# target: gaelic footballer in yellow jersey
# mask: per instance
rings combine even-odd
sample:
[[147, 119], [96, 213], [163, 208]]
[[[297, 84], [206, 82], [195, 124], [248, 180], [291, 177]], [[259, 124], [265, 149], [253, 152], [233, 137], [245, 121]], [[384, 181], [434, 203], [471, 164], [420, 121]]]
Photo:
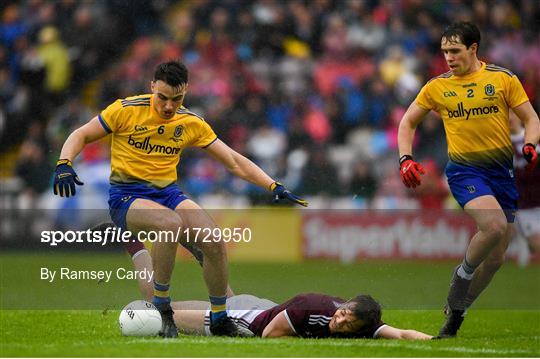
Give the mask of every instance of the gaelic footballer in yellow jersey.
[[509, 109], [521, 105], [529, 100], [518, 78], [510, 71], [498, 66], [481, 62], [480, 68], [475, 72], [462, 76], [456, 76], [450, 71], [431, 80], [423, 87], [415, 101], [421, 108], [439, 113], [443, 121], [447, 139], [449, 159], [458, 164], [489, 168], [500, 166], [511, 170], [513, 153], [509, 125]]
[[449, 161], [445, 171], [451, 191], [455, 199], [476, 222], [478, 231], [471, 239], [461, 264], [455, 268], [448, 293], [445, 313], [446, 320], [439, 332], [439, 337], [452, 337], [456, 335], [464, 319], [464, 313], [487, 286], [502, 263], [510, 238], [516, 210], [518, 194], [513, 172], [512, 158], [513, 154], [510, 136], [509, 117], [510, 108], [519, 118], [525, 126], [525, 145], [522, 150], [530, 163], [534, 163], [535, 148], [540, 137], [540, 122], [517, 77], [509, 70], [482, 62], [477, 57], [481, 36], [476, 25], [466, 22], [458, 22], [446, 27], [441, 39], [441, 48], [450, 71], [431, 80], [425, 85], [400, 122], [398, 136], [400, 175], [405, 185], [413, 188], [420, 185], [424, 168], [412, 157], [412, 144], [416, 128], [430, 110], [438, 112], [443, 120], [448, 146]]
[[[55, 172], [54, 193], [63, 196], [75, 195], [75, 185], [82, 185], [72, 166], [72, 161], [88, 143], [112, 133], [111, 156], [111, 185], [109, 191], [109, 205], [111, 217], [116, 226], [135, 232], [188, 230], [194, 228], [214, 229], [216, 225], [206, 212], [184, 194], [177, 185], [176, 169], [183, 149], [191, 146], [203, 148], [208, 154], [220, 162], [234, 175], [273, 192], [274, 200], [285, 199], [307, 207], [307, 202], [296, 196], [252, 162], [223, 143], [203, 119], [182, 106], [188, 87], [188, 69], [178, 61], [170, 61], [161, 64], [156, 68], [151, 86], [152, 94], [136, 96], [116, 101], [82, 127], [74, 131], [65, 142]], [[203, 270], [211, 304], [210, 331], [215, 335], [237, 336], [238, 332], [236, 325], [228, 316], [225, 305], [228, 285], [228, 273], [225, 243], [218, 238], [209, 238], [208, 242], [194, 244], [202, 253]], [[178, 331], [174, 323], [169, 289], [178, 243], [167, 241], [156, 241], [152, 248], [152, 259], [143, 246], [132, 258], [137, 270], [154, 265], [153, 303], [161, 313], [163, 326], [160, 334], [165, 337], [178, 337]]]
[[107, 132], [112, 133], [111, 154], [111, 184], [143, 183], [158, 188], [164, 188], [177, 181], [177, 173], [176, 169], [182, 152], [186, 147], [196, 147], [205, 148], [217, 140], [217, 136], [208, 123], [204, 121], [201, 117], [182, 106], [178, 108], [170, 119], [163, 119], [155, 110], [153, 104], [153, 98], [151, 94], [130, 97], [116, 101], [99, 114], [99, 121]]

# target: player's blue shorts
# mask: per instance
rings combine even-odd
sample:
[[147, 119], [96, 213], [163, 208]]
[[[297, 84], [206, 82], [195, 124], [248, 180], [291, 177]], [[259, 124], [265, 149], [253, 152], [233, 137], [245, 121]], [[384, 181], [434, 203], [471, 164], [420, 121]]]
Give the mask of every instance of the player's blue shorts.
[[143, 184], [111, 184], [109, 191], [109, 210], [111, 218], [115, 225], [127, 231], [126, 216], [129, 208], [134, 201], [139, 198], [151, 200], [173, 210], [175, 209], [177, 205], [188, 198], [178, 187], [176, 184], [172, 184], [162, 189], [153, 188]]
[[462, 208], [471, 200], [484, 195], [491, 195], [495, 197], [504, 211], [508, 222], [513, 224], [517, 207], [518, 192], [514, 176], [512, 170], [503, 168], [497, 169], [486, 169], [462, 165], [449, 161], [445, 171], [451, 191], [454, 197]]

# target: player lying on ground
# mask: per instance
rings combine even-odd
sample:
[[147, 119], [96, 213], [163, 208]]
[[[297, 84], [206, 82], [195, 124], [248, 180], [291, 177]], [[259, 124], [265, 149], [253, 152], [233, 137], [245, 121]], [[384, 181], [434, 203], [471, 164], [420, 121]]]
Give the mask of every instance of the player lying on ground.
[[[369, 296], [358, 296], [349, 301], [321, 294], [304, 294], [296, 296], [280, 305], [269, 300], [245, 294], [234, 296], [232, 289], [228, 287], [226, 306], [229, 315], [237, 326], [241, 335], [268, 337], [291, 336], [311, 337], [338, 336], [360, 338], [417, 339], [431, 339], [432, 336], [413, 330], [398, 329], [381, 322], [381, 309], [379, 304]], [[184, 334], [203, 335], [211, 335], [209, 328], [209, 313], [210, 303], [203, 301], [179, 301], [172, 303], [175, 324]], [[135, 269], [139, 271], [147, 271], [152, 269], [152, 259], [142, 243], [137, 240], [127, 245], [126, 249], [130, 253]], [[153, 286], [146, 280], [139, 280], [139, 286], [142, 297], [149, 301], [153, 295]], [[202, 266], [204, 258], [202, 252], [195, 245], [184, 246]], [[114, 227], [112, 222], [97, 224], [92, 230], [104, 231], [108, 227]]]
[[[227, 307], [229, 315], [239, 328], [239, 332], [246, 336], [257, 336], [266, 338], [295, 336], [309, 338], [322, 338], [331, 337], [354, 338], [420, 339], [432, 339], [432, 336], [415, 330], [404, 330], [393, 327], [381, 321], [381, 308], [378, 302], [368, 295], [359, 295], [347, 301], [340, 298], [321, 294], [310, 294], [299, 294], [281, 304], [246, 294], [231, 297], [227, 299]], [[181, 333], [196, 335], [211, 335], [209, 328], [209, 313], [210, 303], [202, 301], [182, 301], [172, 303], [175, 312], [174, 320]]]
[[432, 110], [438, 112], [443, 121], [448, 144], [449, 161], [445, 172], [454, 198], [476, 222], [478, 230], [469, 243], [463, 261], [454, 271], [447, 299], [446, 320], [439, 333], [440, 337], [454, 337], [463, 322], [465, 312], [488, 285], [496, 272], [504, 262], [504, 257], [512, 231], [518, 197], [512, 162], [513, 152], [509, 126], [509, 108], [519, 117], [524, 127], [524, 144], [521, 151], [530, 168], [534, 167], [538, 157], [536, 150], [540, 135], [540, 125], [539, 120], [518, 78], [509, 70], [479, 61], [477, 54], [481, 36], [477, 27], [470, 23], [463, 22], [450, 25], [442, 35], [441, 48], [450, 71], [430, 80], [422, 89], [401, 120], [398, 133], [398, 141], [400, 156], [400, 174], [405, 185], [413, 188], [421, 184], [422, 166], [412, 158], [412, 146], [416, 128], [423, 118]]
[[[150, 85], [151, 93], [117, 100], [83, 126], [72, 132], [64, 144], [56, 167], [53, 187], [54, 193], [63, 196], [75, 195], [77, 185], [82, 185], [71, 163], [87, 144], [111, 134], [111, 169], [109, 197], [109, 207], [112, 220], [119, 227], [135, 233], [142, 231], [175, 231], [179, 229], [206, 228], [213, 229], [217, 226], [207, 213], [183, 193], [177, 185], [177, 166], [183, 150], [189, 147], [199, 147], [220, 162], [234, 175], [274, 193], [274, 198], [283, 199], [305, 206], [307, 202], [294, 195], [250, 160], [233, 150], [220, 140], [206, 121], [183, 106], [188, 87], [188, 70], [180, 61], [170, 61], [158, 65]], [[201, 243], [200, 248], [204, 255], [203, 274], [212, 306], [211, 329], [214, 334], [234, 336], [237, 328], [228, 317], [225, 308], [225, 304], [228, 281], [228, 269], [225, 243], [210, 237], [210, 243]], [[174, 324], [169, 293], [170, 282], [175, 262], [177, 243], [173, 241], [159, 241], [154, 243], [152, 250], [154, 277], [154, 295], [152, 301], [160, 311], [163, 321], [162, 335], [166, 337], [177, 337], [177, 329]]]

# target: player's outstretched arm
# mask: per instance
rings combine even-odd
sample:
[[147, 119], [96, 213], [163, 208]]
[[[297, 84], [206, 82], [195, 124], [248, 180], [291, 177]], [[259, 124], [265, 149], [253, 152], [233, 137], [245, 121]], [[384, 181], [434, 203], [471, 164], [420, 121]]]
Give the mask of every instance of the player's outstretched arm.
[[72, 161], [82, 150], [86, 144], [100, 139], [108, 134], [100, 123], [97, 117], [95, 117], [87, 123], [70, 134], [63, 146], [61, 151], [60, 158], [57, 162], [54, 179], [53, 190], [55, 195], [70, 197], [76, 194], [76, 185], [82, 185], [85, 183], [81, 182], [72, 166]]
[[404, 115], [399, 125], [398, 132], [398, 143], [400, 159], [399, 160], [401, 178], [405, 186], [414, 188], [421, 184], [421, 177], [420, 175], [425, 173], [423, 168], [419, 163], [415, 162], [412, 156], [412, 146], [416, 129], [416, 128], [423, 118], [429, 111], [422, 108], [413, 101]]
[[523, 155], [529, 164], [527, 167], [528, 171], [533, 169], [538, 161], [538, 156], [536, 151], [536, 147], [540, 139], [540, 120], [529, 101], [513, 108], [514, 113], [516, 114], [523, 124], [525, 130], [524, 139], [525, 144], [522, 149]]
[[211, 156], [221, 162], [230, 172], [236, 176], [273, 192], [275, 200], [285, 199], [303, 206], [307, 206], [308, 202], [295, 195], [284, 187], [282, 184], [276, 181], [269, 176], [258, 166], [244, 156], [235, 151], [218, 139], [205, 149]]
[[264, 329], [262, 335], [263, 338], [273, 338], [290, 336], [294, 336], [296, 335], [293, 329], [289, 323], [285, 315], [284, 311], [282, 311], [272, 319], [272, 320]]
[[84, 125], [72, 132], [66, 140], [61, 150], [60, 159], [67, 159], [71, 161], [80, 153], [86, 144], [93, 142], [108, 135], [108, 132], [103, 127], [99, 121], [97, 115]]
[[398, 143], [399, 153], [400, 157], [404, 155], [412, 155], [412, 146], [415, 132], [417, 127], [424, 117], [429, 111], [424, 109], [414, 102], [409, 106], [409, 107], [400, 122], [398, 130]]
[[538, 144], [540, 137], [540, 121], [538, 115], [535, 111], [530, 102], [528, 101], [520, 105], [513, 108], [512, 109], [521, 121], [523, 124], [525, 131], [524, 143], [531, 143], [534, 145]]
[[377, 334], [377, 338], [390, 339], [395, 339], [418, 340], [425, 340], [432, 339], [433, 336], [414, 330], [405, 330], [397, 328], [392, 327], [386, 324], [383, 328], [381, 328]]

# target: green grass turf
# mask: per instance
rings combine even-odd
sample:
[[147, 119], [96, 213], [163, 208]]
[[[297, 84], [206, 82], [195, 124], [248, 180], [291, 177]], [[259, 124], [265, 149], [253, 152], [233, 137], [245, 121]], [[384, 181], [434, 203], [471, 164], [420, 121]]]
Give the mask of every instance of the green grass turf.
[[[328, 339], [300, 339], [292, 338], [272, 340], [256, 338], [242, 339], [195, 337], [182, 336], [177, 339], [143, 338], [127, 338], [120, 335], [116, 323], [118, 311], [101, 312], [87, 311], [2, 311], [2, 337], [0, 355], [9, 357], [34, 356], [118, 357], [122, 356], [163, 357], [169, 356], [206, 357], [369, 357], [389, 356], [410, 357], [438, 356], [461, 357], [536, 357], [540, 356], [538, 327], [540, 316], [537, 311], [516, 311], [484, 310], [472, 312], [463, 327], [462, 334], [458, 339], [434, 341], [411, 341]], [[399, 326], [413, 327], [430, 332], [436, 332], [442, 315], [437, 311], [392, 311], [385, 313], [385, 320]]]
[[[430, 356], [540, 357], [540, 268], [536, 266], [521, 268], [509, 263], [503, 267], [470, 312], [457, 339], [440, 341], [414, 342], [379, 340], [332, 340], [280, 339], [276, 340], [181, 337], [177, 340], [165, 340], [157, 338], [125, 338], [120, 335], [117, 325], [118, 309], [139, 296], [135, 281], [114, 280], [107, 284], [95, 281], [57, 281], [51, 284], [39, 279], [40, 267], [57, 268], [63, 266], [82, 269], [115, 269], [122, 266], [130, 269], [130, 261], [126, 255], [114, 253], [39, 253], [5, 252], [0, 255], [0, 356], [113, 356], [270, 357], [279, 357]], [[301, 292], [320, 292], [347, 297], [363, 292], [373, 294], [384, 306], [383, 319], [389, 324], [405, 328], [413, 328], [429, 333], [436, 333], [443, 320], [441, 310], [454, 262], [402, 262], [378, 261], [343, 265], [331, 262], [312, 262], [289, 264], [231, 263], [231, 281], [236, 293], [250, 293], [279, 302]], [[180, 262], [175, 269], [172, 291], [173, 300], [206, 299], [206, 293], [199, 266], [193, 263]]]

